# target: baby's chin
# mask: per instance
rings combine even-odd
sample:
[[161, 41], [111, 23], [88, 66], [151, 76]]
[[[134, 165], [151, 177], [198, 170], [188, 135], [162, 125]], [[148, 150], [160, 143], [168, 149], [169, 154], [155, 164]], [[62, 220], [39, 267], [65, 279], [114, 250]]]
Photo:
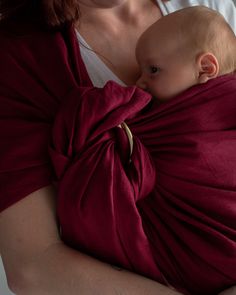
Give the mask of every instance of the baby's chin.
[[161, 103], [167, 102], [168, 101], [180, 94], [182, 92], [170, 93], [172, 94], [168, 93], [162, 93], [155, 91], [150, 90], [152, 89], [147, 89], [146, 87], [145, 91], [149, 93], [153, 98], [157, 100]]
[[151, 97], [153, 97], [162, 103], [166, 102], [178, 96], [187, 90], [189, 88], [186, 88], [186, 89], [173, 92], [169, 93], [168, 92], [166, 93], [162, 93], [154, 91], [149, 90], [148, 92], [153, 96]]
[[170, 100], [179, 94], [177, 93], [178, 94], [168, 95], [163, 95], [151, 92], [150, 90], [149, 92], [152, 96], [154, 98], [160, 102], [160, 103], [164, 103]]

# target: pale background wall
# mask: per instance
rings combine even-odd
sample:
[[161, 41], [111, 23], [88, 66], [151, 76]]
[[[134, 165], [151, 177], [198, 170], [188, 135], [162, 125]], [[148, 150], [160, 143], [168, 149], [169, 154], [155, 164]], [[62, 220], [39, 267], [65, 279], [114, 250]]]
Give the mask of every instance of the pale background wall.
[[[6, 279], [2, 264], [1, 257], [0, 258], [0, 295], [14, 295], [12, 292], [11, 293], [7, 287], [6, 283]], [[235, 4], [236, 6], [236, 0], [233, 0]], [[222, 1], [224, 0], [220, 0], [218, 1]]]
[[2, 262], [1, 260], [1, 256], [0, 259], [0, 295], [15, 295], [12, 292], [11, 293], [7, 287], [5, 274], [3, 268]]

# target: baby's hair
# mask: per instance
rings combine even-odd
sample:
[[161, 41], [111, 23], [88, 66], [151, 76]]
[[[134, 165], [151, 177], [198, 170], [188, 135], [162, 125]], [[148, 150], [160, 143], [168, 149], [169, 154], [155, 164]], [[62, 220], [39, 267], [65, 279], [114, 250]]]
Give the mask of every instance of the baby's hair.
[[204, 6], [193, 6], [176, 11], [179, 15], [178, 21], [180, 21], [180, 25], [181, 31], [179, 32], [182, 36], [184, 32], [188, 37], [186, 46], [196, 54], [200, 54], [204, 52], [210, 52], [215, 55], [219, 63], [219, 74], [222, 75], [227, 73], [231, 73], [236, 72], [236, 37], [232, 29], [223, 16], [218, 12]]

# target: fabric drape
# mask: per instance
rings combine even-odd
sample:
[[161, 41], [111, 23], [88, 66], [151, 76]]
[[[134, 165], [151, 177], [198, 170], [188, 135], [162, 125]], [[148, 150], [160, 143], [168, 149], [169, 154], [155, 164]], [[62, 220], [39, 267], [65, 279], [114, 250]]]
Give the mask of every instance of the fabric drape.
[[[117, 264], [163, 282], [165, 281], [182, 291], [192, 294], [215, 294], [226, 287], [236, 282], [236, 118], [236, 77], [231, 75], [218, 78], [202, 85], [193, 87], [169, 102], [161, 104], [144, 92], [133, 87], [124, 88], [110, 81], [103, 89], [95, 88], [86, 88], [72, 91], [58, 112], [53, 131], [53, 142], [51, 153], [59, 181], [58, 211], [63, 236], [66, 242], [77, 248], [111, 263]], [[134, 135], [134, 150], [129, 163], [129, 145], [126, 133], [116, 126], [125, 121]]]

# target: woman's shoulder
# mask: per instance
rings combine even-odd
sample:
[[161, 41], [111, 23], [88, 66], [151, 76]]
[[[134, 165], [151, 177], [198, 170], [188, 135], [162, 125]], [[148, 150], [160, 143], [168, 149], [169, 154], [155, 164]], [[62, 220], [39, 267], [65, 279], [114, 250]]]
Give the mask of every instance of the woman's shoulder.
[[73, 87], [74, 79], [72, 72], [72, 67], [68, 61], [70, 54], [68, 54], [69, 50], [69, 37], [60, 32], [48, 32], [32, 27], [25, 31], [18, 27], [8, 25], [0, 29], [0, 120], [0, 136], [1, 140], [0, 151], [0, 183], [4, 184], [0, 189], [0, 211], [8, 207], [32, 192], [51, 183], [51, 167], [48, 160], [48, 143], [50, 134], [51, 126], [60, 103], [68, 91]]
[[56, 43], [56, 39], [58, 39], [62, 36], [61, 32], [56, 32], [44, 30], [40, 29], [38, 26], [34, 25], [14, 23], [12, 22], [8, 22], [0, 24], [0, 39], [1, 47], [0, 45], [1, 58], [0, 60], [3, 60], [3, 56], [11, 54], [13, 58], [16, 53], [18, 57], [20, 57], [31, 52], [36, 54], [41, 52], [43, 47], [44, 51], [51, 46]]
[[[9, 22], [0, 25], [0, 66], [2, 75], [0, 74], [2, 82], [4, 77], [2, 77], [4, 70], [9, 72], [15, 68], [20, 67], [22, 68], [23, 64], [28, 68], [33, 67], [33, 60], [39, 60], [43, 62], [47, 56], [45, 53], [50, 51], [55, 45], [55, 39], [57, 34], [50, 32], [44, 31], [35, 26], [28, 26], [25, 24], [20, 24]], [[43, 54], [44, 58], [42, 60]]]
[[[70, 28], [63, 31], [49, 31], [43, 30], [37, 27], [30, 27], [23, 31], [23, 27], [17, 27], [11, 24], [0, 26], [0, 75], [1, 93], [5, 89], [4, 91], [12, 95], [16, 95], [32, 101], [33, 97], [39, 96], [32, 89], [37, 89], [46, 93], [51, 93], [50, 101], [58, 102], [73, 85], [74, 79], [74, 75], [72, 61], [74, 56], [71, 43]], [[40, 102], [43, 101], [41, 96]]]

